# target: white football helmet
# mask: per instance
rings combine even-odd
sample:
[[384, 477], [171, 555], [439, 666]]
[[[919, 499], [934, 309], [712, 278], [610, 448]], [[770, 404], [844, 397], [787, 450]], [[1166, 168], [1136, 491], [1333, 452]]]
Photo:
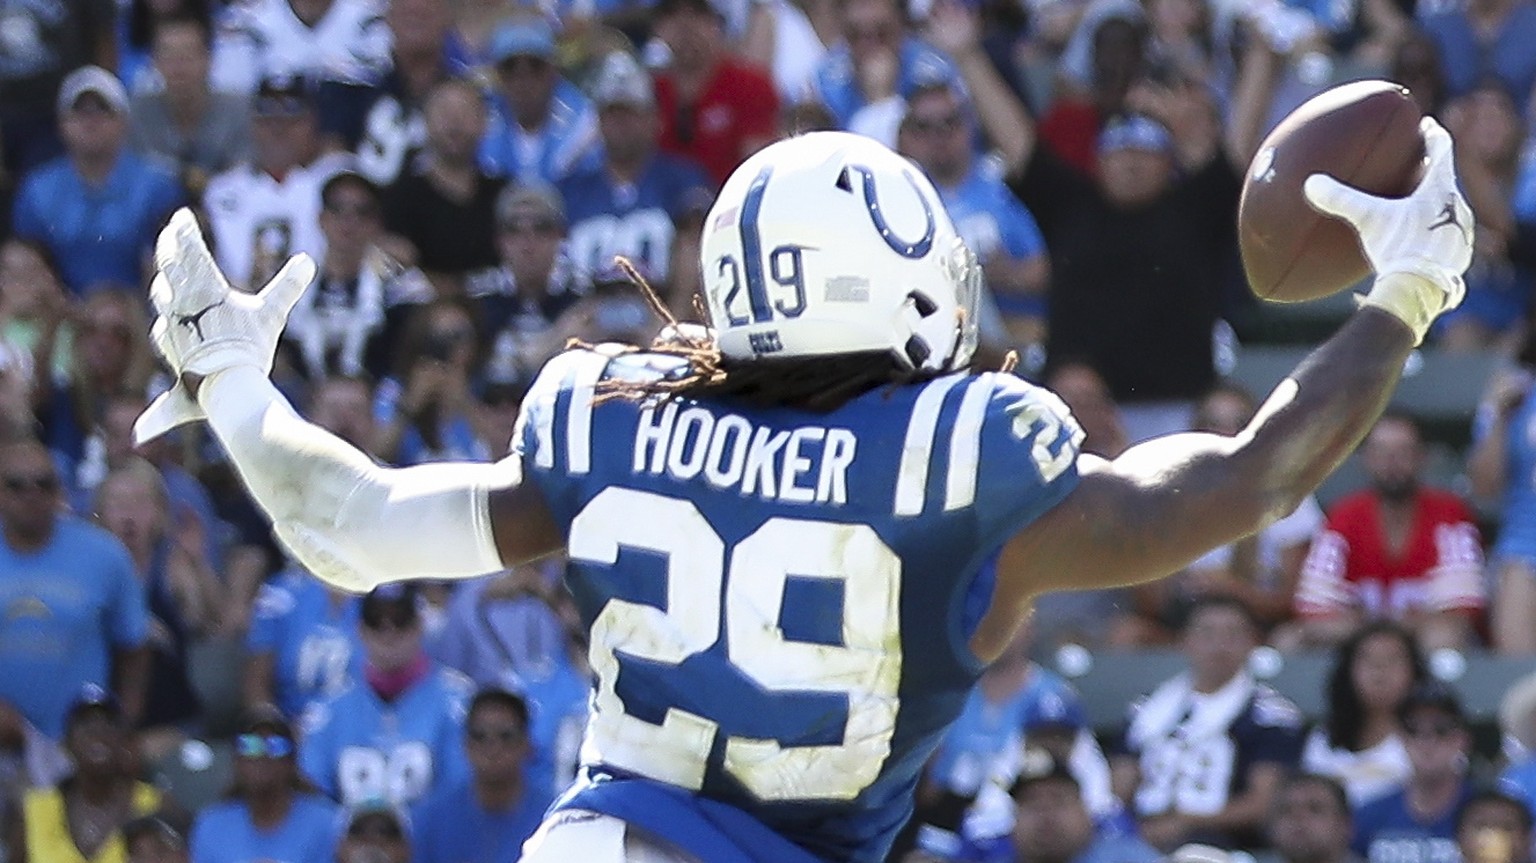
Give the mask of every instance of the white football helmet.
[[736, 358], [796, 357], [889, 350], [904, 367], [930, 371], [950, 371], [968, 364], [976, 344], [976, 302], [981, 269], [960, 239], [935, 189], [916, 166], [871, 138], [842, 132], [816, 132], [771, 144], [738, 167], [725, 184], [704, 224], [701, 252], [707, 305], [722, 354]]

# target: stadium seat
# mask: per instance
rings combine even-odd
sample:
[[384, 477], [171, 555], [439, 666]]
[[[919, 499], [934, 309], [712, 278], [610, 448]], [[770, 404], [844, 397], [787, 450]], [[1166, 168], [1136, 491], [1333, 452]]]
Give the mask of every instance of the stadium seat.
[[202, 706], [205, 733], [220, 736], [233, 733], [239, 721], [242, 695], [241, 684], [246, 650], [241, 642], [228, 639], [202, 639], [189, 644], [187, 663], [190, 680]]
[[227, 742], [190, 739], [148, 767], [154, 784], [184, 812], [195, 813], [227, 792], [234, 778], [234, 757], [232, 744]]
[[[1392, 400], [1392, 406], [1420, 419], [1427, 438], [1462, 450], [1470, 441], [1470, 426], [1479, 398], [1501, 359], [1495, 352], [1449, 352], [1427, 347], [1411, 356]], [[1287, 345], [1245, 345], [1238, 352], [1229, 378], [1261, 398], [1294, 369], [1311, 351], [1311, 346]]]
[[1254, 302], [1244, 308], [1240, 318], [1234, 318], [1234, 324], [1246, 342], [1277, 346], [1304, 345], [1310, 347], [1330, 336], [1356, 308], [1355, 292], [1347, 291], [1333, 296], [1301, 303], [1268, 303]]

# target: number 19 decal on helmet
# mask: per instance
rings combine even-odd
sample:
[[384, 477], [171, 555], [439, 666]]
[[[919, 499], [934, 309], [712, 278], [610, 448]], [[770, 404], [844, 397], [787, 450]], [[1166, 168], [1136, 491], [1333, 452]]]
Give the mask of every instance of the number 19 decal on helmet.
[[749, 159], [729, 178], [705, 222], [702, 248], [708, 309], [723, 353], [733, 358], [794, 357], [886, 351], [907, 368], [944, 372], [965, 366], [975, 347], [975, 305], [980, 273], [974, 257], [959, 238], [933, 186], [911, 163], [873, 140], [848, 133], [819, 132], [775, 143]]

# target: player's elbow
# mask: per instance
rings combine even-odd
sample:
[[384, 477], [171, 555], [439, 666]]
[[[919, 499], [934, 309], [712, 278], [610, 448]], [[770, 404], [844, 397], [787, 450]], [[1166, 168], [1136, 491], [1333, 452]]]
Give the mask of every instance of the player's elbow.
[[1315, 460], [1274, 451], [1272, 446], [1258, 444], [1250, 434], [1238, 435], [1237, 444], [1229, 459], [1229, 474], [1235, 488], [1240, 489], [1236, 508], [1248, 521], [1249, 532], [1257, 532], [1295, 511], [1316, 489], [1332, 469], [1332, 465], [1322, 464]]
[[396, 469], [374, 466], [334, 478], [335, 487], [313, 490], [295, 519], [275, 523], [280, 538], [319, 578], [343, 589], [362, 593], [386, 582], [415, 578], [466, 578], [497, 571], [503, 566], [490, 523], [488, 500], [491, 490], [515, 487], [521, 480], [520, 463], [514, 458], [497, 463], [443, 463]]

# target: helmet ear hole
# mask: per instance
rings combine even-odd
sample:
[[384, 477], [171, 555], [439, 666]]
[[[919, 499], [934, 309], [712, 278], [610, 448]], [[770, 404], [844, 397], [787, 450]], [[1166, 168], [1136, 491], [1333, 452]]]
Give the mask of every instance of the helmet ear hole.
[[925, 294], [917, 291], [913, 291], [908, 293], [908, 298], [912, 301], [916, 310], [921, 317], [925, 318], [931, 315], [938, 310], [938, 304], [932, 299]]
[[851, 194], [853, 191], [850, 172], [845, 165], [841, 170], [835, 182], [835, 187]]
[[913, 368], [922, 368], [931, 354], [931, 350], [925, 341], [917, 335], [910, 336], [904, 346], [904, 352]]

